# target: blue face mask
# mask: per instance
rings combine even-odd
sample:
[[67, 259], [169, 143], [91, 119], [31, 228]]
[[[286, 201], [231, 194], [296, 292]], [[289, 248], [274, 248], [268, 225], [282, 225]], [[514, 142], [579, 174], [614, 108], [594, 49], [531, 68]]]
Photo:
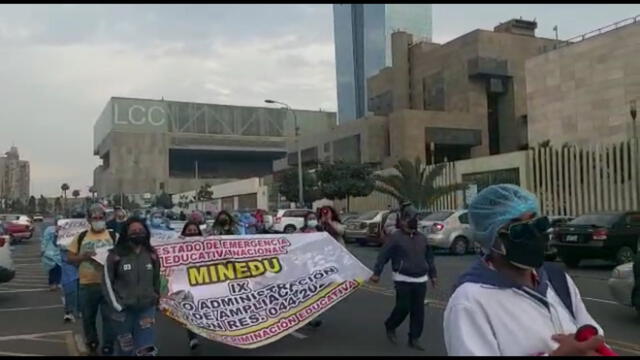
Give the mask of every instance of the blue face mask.
[[151, 220], [151, 224], [156, 227], [159, 226], [161, 226], [163, 222], [161, 218], [155, 217], [154, 216]]

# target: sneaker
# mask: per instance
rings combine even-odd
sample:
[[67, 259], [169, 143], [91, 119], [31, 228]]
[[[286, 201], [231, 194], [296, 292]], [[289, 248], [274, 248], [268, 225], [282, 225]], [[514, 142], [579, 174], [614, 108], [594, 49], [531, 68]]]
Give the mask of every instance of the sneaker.
[[425, 351], [424, 347], [417, 341], [419, 340], [409, 340], [408, 346], [413, 349], [420, 351]]
[[53, 284], [49, 286], [49, 291], [54, 291], [58, 290], [58, 286], [57, 284]]
[[200, 344], [198, 339], [196, 338], [194, 338], [189, 341], [189, 347], [191, 350], [195, 350]]
[[92, 342], [87, 344], [87, 348], [88, 350], [89, 356], [96, 356], [97, 354], [98, 343]]
[[64, 315], [64, 322], [67, 323], [75, 323], [75, 318], [72, 313], [71, 315], [70, 313]]
[[397, 338], [395, 330], [387, 329], [386, 330], [386, 334], [387, 338], [391, 343], [396, 344], [397, 342]]
[[101, 350], [102, 357], [103, 356], [108, 356], [113, 355], [113, 348], [110, 346], [103, 346]]
[[322, 324], [322, 320], [313, 320], [308, 323], [308, 326], [315, 329], [315, 328], [319, 328]]

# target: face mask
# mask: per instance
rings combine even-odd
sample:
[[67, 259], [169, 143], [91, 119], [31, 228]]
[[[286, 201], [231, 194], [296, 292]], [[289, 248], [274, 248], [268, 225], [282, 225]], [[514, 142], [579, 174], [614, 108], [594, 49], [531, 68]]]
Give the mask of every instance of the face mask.
[[134, 245], [140, 245], [144, 243], [145, 243], [146, 237], [146, 236], [142, 234], [136, 233], [137, 234], [133, 234], [129, 235], [129, 238], [130, 242]]
[[531, 221], [519, 223], [511, 225], [507, 231], [502, 230], [500, 237], [504, 246], [505, 256], [509, 262], [518, 267], [528, 269], [536, 269], [543, 265], [546, 243], [548, 239], [545, 235], [545, 226], [548, 230], [548, 219], [544, 218], [538, 218]]
[[318, 224], [317, 220], [309, 220], [308, 223], [307, 223], [309, 227], [316, 227]]
[[101, 220], [102, 221], [93, 221], [91, 224], [93, 231], [98, 232], [104, 231], [106, 227], [106, 225], [105, 221]]
[[417, 218], [414, 217], [407, 221], [407, 227], [411, 230], [417, 230], [418, 226], [418, 222]]
[[154, 217], [154, 218], [151, 219], [151, 224], [154, 226], [158, 226], [162, 225], [162, 219]]
[[220, 224], [224, 226], [224, 225], [228, 225], [229, 223], [229, 219], [225, 217], [219, 219]]

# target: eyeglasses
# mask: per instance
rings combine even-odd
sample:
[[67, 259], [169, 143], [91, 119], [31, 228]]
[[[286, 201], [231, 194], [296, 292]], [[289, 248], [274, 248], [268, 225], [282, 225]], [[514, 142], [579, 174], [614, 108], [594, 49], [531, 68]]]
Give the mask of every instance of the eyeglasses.
[[548, 216], [543, 216], [528, 220], [510, 224], [505, 228], [501, 229], [498, 233], [507, 234], [511, 240], [518, 241], [538, 236], [545, 233], [551, 226]]

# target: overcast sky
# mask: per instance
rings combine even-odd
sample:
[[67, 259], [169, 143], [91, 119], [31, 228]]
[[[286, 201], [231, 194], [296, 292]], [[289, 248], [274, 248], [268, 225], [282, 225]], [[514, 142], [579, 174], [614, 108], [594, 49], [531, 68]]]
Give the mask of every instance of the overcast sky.
[[[332, 9], [330, 4], [270, 5], [59, 5], [4, 5], [0, 7], [0, 151], [4, 152], [14, 143], [19, 149], [21, 157], [31, 162], [31, 192], [35, 195], [58, 195], [61, 182], [69, 182], [72, 189], [80, 189], [84, 195], [92, 182], [93, 170], [99, 162], [92, 154], [94, 122], [111, 96], [120, 96], [260, 106], [266, 97], [281, 99], [298, 108], [336, 110]], [[538, 20], [538, 36], [553, 37], [553, 26], [558, 25], [560, 38], [568, 38], [640, 13], [640, 5], [579, 5], [433, 4], [434, 42], [445, 42], [477, 28], [491, 29], [500, 22], [515, 17]]]

